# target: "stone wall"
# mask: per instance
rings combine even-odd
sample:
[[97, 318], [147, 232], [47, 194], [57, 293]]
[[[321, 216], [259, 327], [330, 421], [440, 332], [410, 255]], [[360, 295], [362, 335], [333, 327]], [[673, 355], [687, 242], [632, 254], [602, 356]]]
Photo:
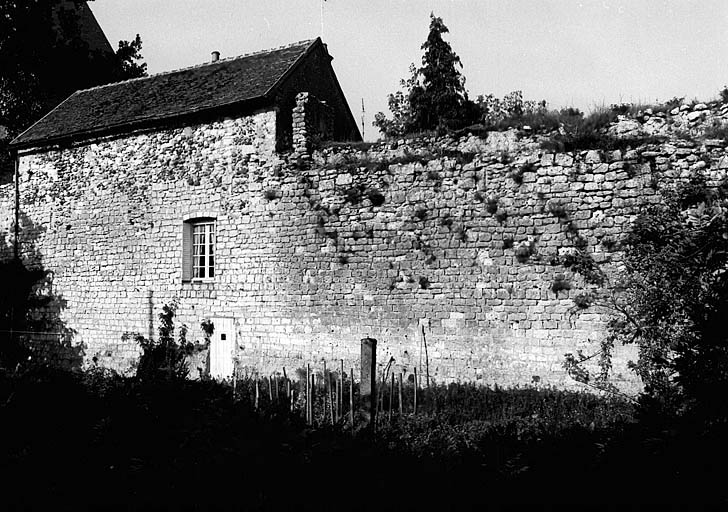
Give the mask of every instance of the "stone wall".
[[[53, 271], [53, 292], [66, 307], [59, 313], [65, 326], [78, 331], [73, 342], [84, 345], [86, 358], [121, 371], [131, 371], [138, 357], [139, 347], [121, 340], [124, 331], [151, 335], [162, 304], [171, 302], [175, 297], [182, 299], [182, 319], [199, 329], [199, 319], [219, 311], [213, 285], [181, 283], [182, 217], [202, 212], [215, 212], [222, 233], [246, 229], [234, 213], [245, 206], [249, 167], [255, 167], [260, 159], [271, 160], [275, 144], [275, 111], [265, 111], [244, 119], [227, 119], [214, 123], [154, 133], [140, 133], [126, 138], [101, 140], [71, 148], [23, 155], [20, 162], [20, 192], [22, 228], [21, 240], [23, 256], [31, 263]], [[221, 238], [218, 247], [221, 270], [231, 263], [232, 241]], [[235, 286], [223, 273], [218, 288]]]
[[[577, 385], [561, 369], [565, 352], [594, 351], [605, 331], [606, 311], [579, 301], [596, 287], [562, 265], [565, 255], [582, 250], [611, 273], [620, 265], [618, 243], [642, 206], [660, 200], [655, 188], [703, 167], [718, 178], [728, 166], [724, 146], [677, 141], [614, 152], [545, 153], [534, 139], [518, 140], [510, 134], [491, 134], [486, 141], [475, 137], [423, 139], [356, 147], [331, 147], [314, 153], [309, 163], [274, 152], [275, 113], [262, 111], [253, 117], [111, 139], [21, 156], [21, 211], [29, 223], [22, 236], [27, 254], [54, 271], [54, 289], [68, 304], [61, 317], [77, 334], [74, 343], [85, 343], [87, 358], [126, 372], [133, 368], [139, 349], [120, 340], [126, 330], [150, 334], [150, 323], [164, 304], [179, 299], [179, 320], [190, 326], [190, 338], [202, 339], [202, 319], [235, 318], [238, 372], [288, 372], [325, 359], [330, 365], [343, 358], [346, 367], [358, 368], [359, 340], [367, 336], [379, 339], [379, 361], [409, 371], [429, 372], [435, 381], [471, 380], [508, 385], [538, 383], [569, 387]], [[198, 214], [217, 218], [216, 276], [214, 282], [182, 282], [182, 220]], [[620, 347], [614, 364], [615, 383], [625, 389], [639, 386], [625, 364], [636, 353]]]
[[9, 258], [13, 255], [14, 223], [15, 209], [14, 211], [15, 187], [14, 182], [0, 184], [0, 260]]
[[296, 106], [293, 110], [292, 116], [293, 142], [293, 151], [298, 155], [307, 157], [312, 147], [316, 142], [331, 140], [333, 133], [333, 111], [326, 103], [319, 100], [307, 92], [301, 92], [296, 97]]
[[297, 106], [297, 95], [302, 91], [307, 91], [309, 95], [321, 102], [325, 102], [330, 112], [331, 134], [332, 140], [341, 141], [362, 140], [356, 122], [352, 116], [343, 93], [332, 68], [332, 58], [327, 52], [324, 45], [320, 45], [312, 52], [278, 88], [275, 103], [278, 107], [278, 115], [276, 128], [278, 137], [278, 150], [283, 151], [290, 151], [293, 144], [293, 112]]

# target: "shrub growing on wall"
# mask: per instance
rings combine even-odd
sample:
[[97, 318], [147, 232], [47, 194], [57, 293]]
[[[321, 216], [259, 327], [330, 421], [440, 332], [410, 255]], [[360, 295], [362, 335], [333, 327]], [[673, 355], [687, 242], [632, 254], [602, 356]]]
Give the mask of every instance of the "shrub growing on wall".
[[610, 342], [636, 343], [639, 348], [639, 358], [634, 367], [646, 385], [646, 393], [666, 410], [674, 412], [699, 411], [712, 416], [728, 414], [728, 331], [725, 327], [725, 319], [728, 315], [728, 197], [725, 186], [707, 188], [704, 177], [699, 176], [671, 192], [666, 192], [664, 203], [653, 206], [638, 218], [625, 243], [623, 295], [617, 306], [620, 314], [610, 325]]
[[158, 337], [154, 339], [149, 339], [137, 333], [125, 333], [122, 338], [124, 340], [132, 338], [141, 346], [142, 352], [137, 368], [137, 376], [143, 380], [166, 380], [185, 379], [189, 373], [189, 367], [186, 360], [194, 345], [186, 340], [187, 328], [184, 324], [179, 327], [175, 340], [175, 321], [177, 302], [163, 305], [162, 311], [159, 315]]

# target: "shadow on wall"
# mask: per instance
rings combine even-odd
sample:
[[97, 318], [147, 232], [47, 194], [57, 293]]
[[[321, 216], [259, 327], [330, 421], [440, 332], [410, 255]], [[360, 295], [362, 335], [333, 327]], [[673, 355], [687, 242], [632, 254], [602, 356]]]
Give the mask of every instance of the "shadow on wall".
[[0, 254], [11, 255], [0, 259], [0, 279], [4, 285], [0, 289], [0, 366], [7, 368], [16, 368], [20, 365], [48, 365], [71, 370], [80, 369], [83, 362], [84, 345], [73, 345], [74, 331], [67, 327], [61, 319], [61, 313], [66, 307], [66, 301], [53, 291], [53, 273], [43, 267], [42, 256], [35, 246], [38, 236], [46, 229], [34, 224], [24, 213], [20, 211], [20, 228], [22, 247], [17, 258], [13, 256], [12, 240], [4, 233], [0, 233]]
[[14, 174], [14, 167], [15, 161], [7, 147], [7, 139], [1, 139], [3, 127], [0, 125], [0, 185], [7, 185], [13, 182]]

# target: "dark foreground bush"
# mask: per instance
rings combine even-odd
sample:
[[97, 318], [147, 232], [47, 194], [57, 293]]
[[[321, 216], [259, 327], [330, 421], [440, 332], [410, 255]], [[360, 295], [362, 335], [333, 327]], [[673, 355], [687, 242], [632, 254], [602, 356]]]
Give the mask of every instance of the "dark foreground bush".
[[[577, 420], [552, 421], [548, 413], [524, 410], [512, 417], [476, 419], [446, 411], [419, 416], [406, 415], [381, 424], [374, 438], [364, 430], [353, 437], [345, 429], [307, 427], [298, 415], [271, 406], [256, 414], [248, 399], [234, 401], [231, 387], [213, 382], [143, 382], [99, 370], [74, 374], [48, 371], [0, 376], [0, 412], [4, 432], [0, 446], [0, 457], [4, 478], [3, 506], [73, 508], [118, 505], [135, 508], [151, 505], [164, 508], [228, 506], [244, 509], [366, 509], [459, 508], [518, 503], [674, 503], [725, 502], [723, 461], [727, 454], [723, 425], [697, 429], [687, 424], [638, 423], [617, 417], [601, 423]], [[520, 410], [525, 404], [560, 394], [501, 390], [498, 395], [484, 395], [505, 406], [486, 410]], [[589, 407], [600, 408], [598, 401], [563, 393], [562, 399], [587, 415]], [[474, 399], [475, 391], [462, 394]]]

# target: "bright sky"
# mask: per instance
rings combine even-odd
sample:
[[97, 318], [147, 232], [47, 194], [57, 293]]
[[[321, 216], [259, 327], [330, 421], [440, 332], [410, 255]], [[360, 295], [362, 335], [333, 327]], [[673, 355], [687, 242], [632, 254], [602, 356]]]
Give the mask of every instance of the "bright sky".
[[[728, 82], [728, 1], [720, 0], [327, 0], [324, 4], [323, 39], [334, 59], [332, 63], [355, 117], [360, 121], [362, 97], [366, 108], [365, 139], [377, 139], [378, 133], [371, 123], [377, 111], [387, 111], [387, 94], [397, 90], [411, 63], [421, 64], [421, 45], [427, 35], [431, 10], [451, 29], [448, 39], [461, 60], [470, 97], [490, 93], [500, 96], [520, 88], [526, 99], [547, 100], [551, 107], [574, 106], [586, 111], [595, 106], [620, 102], [652, 102], [679, 96], [709, 100]], [[224, 58], [321, 36], [321, 0], [97, 0], [89, 3], [112, 45], [141, 33], [144, 56], [151, 74], [208, 61], [212, 50], [219, 50]]]

